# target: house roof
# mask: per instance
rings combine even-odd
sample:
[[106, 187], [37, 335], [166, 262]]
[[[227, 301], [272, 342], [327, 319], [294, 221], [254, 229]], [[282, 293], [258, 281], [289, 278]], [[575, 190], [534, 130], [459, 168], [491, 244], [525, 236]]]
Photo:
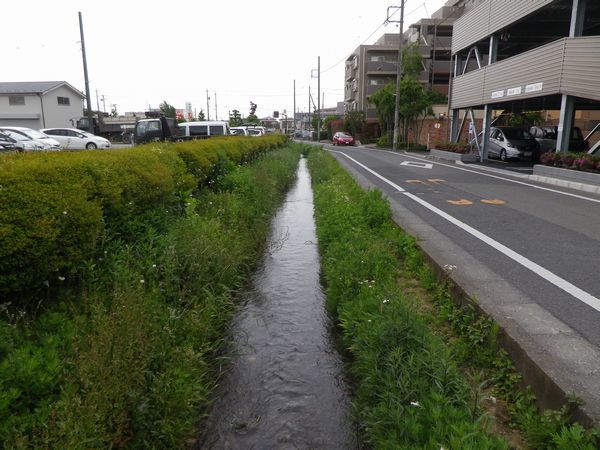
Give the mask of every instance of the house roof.
[[85, 97], [81, 92], [65, 81], [37, 81], [35, 82], [0, 82], [0, 94], [45, 94], [59, 87], [64, 86], [68, 87], [83, 98]]

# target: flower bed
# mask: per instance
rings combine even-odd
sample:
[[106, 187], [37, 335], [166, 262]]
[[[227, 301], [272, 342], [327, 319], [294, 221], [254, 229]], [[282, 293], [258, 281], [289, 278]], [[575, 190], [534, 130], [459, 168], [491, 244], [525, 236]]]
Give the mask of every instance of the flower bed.
[[559, 168], [576, 170], [585, 172], [600, 173], [600, 156], [593, 156], [586, 153], [577, 153], [547, 152], [542, 155], [539, 162], [544, 165], [557, 167]]

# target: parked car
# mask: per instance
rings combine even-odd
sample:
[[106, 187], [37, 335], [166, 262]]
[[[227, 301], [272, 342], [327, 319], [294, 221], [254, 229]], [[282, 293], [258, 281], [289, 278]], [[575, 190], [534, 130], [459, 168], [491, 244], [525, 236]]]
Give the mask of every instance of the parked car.
[[[555, 151], [557, 146], [558, 127], [554, 126], [546, 127], [534, 126], [530, 128], [530, 133], [536, 140], [540, 146], [540, 153], [544, 153], [550, 151]], [[568, 151], [581, 152], [588, 150], [589, 143], [585, 140], [581, 129], [577, 127], [572, 127], [571, 132]]]
[[34, 140], [22, 134], [6, 129], [2, 128], [0, 131], [12, 139], [16, 149], [22, 151], [42, 151], [46, 148], [44, 144], [36, 140]]
[[66, 149], [108, 149], [112, 147], [110, 141], [102, 137], [94, 135], [88, 132], [73, 128], [47, 128], [39, 130], [57, 140]]
[[539, 158], [539, 145], [537, 142], [527, 130], [516, 127], [490, 127], [490, 134], [488, 152], [489, 156], [497, 157], [503, 161], [513, 158], [522, 159], [529, 159], [536, 162]]
[[244, 136], [248, 134], [247, 129], [244, 127], [231, 127], [230, 130], [231, 135], [242, 136]]
[[332, 141], [333, 145], [355, 145], [355, 141], [353, 136], [345, 132], [336, 132], [333, 137]]
[[30, 128], [22, 127], [15, 127], [11, 126], [9, 127], [2, 127], [6, 130], [9, 130], [18, 133], [43, 144], [44, 150], [51, 151], [56, 150], [60, 150], [61, 146], [59, 142], [47, 135], [39, 131]]
[[15, 145], [15, 140], [14, 140], [7, 135], [7, 134], [0, 132], [0, 151], [10, 151], [17, 150], [16, 146]]

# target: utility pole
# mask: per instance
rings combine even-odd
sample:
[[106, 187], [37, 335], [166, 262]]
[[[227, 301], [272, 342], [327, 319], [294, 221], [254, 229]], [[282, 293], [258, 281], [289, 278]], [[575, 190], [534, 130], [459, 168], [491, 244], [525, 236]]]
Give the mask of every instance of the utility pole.
[[97, 106], [97, 110], [98, 114], [100, 112], [99, 103], [98, 91], [96, 88], [95, 92], [96, 94]]
[[[101, 100], [103, 104], [103, 112], [106, 112], [105, 101], [106, 100], [104, 95], [102, 95], [101, 98]], [[150, 109], [150, 104], [149, 106], [149, 111]]]
[[93, 116], [92, 114], [90, 92], [87, 65], [85, 45], [83, 28], [82, 17], [81, 12], [78, 12], [80, 29], [80, 33], [82, 54], [83, 61], [84, 75], [86, 95], [88, 127], [89, 130], [92, 134], [94, 131]]
[[218, 116], [217, 101], [217, 94], [215, 91], [214, 95], [215, 99], [215, 120], [219, 121], [218, 120]]
[[320, 89], [320, 56], [318, 56], [318, 66], [317, 70], [318, 76], [317, 75], [318, 82], [317, 103], [317, 141], [318, 143], [320, 139], [321, 117], [321, 113], [320, 108], [321, 110]]
[[309, 85], [309, 89], [308, 108], [308, 119], [307, 126], [310, 130], [311, 122], [311, 112], [310, 114], [311, 108], [311, 94], [310, 83]]
[[206, 93], [207, 109], [207, 120], [210, 120], [210, 111], [209, 104], [210, 98], [208, 93], [208, 89], [206, 89]]
[[294, 122], [293, 127], [294, 133], [296, 130], [296, 81], [294, 78], [293, 83], [293, 95], [294, 93], [293, 100], [294, 109], [293, 112], [293, 120]]
[[390, 9], [400, 9], [399, 34], [399, 42], [398, 61], [396, 83], [395, 112], [394, 117], [393, 151], [398, 151], [399, 129], [399, 102], [400, 84], [403, 72], [402, 66], [403, 40], [403, 32], [404, 12], [405, 0], [401, 0], [401, 6], [390, 6], [387, 10], [387, 18], [386, 22], [398, 22], [390, 20]]

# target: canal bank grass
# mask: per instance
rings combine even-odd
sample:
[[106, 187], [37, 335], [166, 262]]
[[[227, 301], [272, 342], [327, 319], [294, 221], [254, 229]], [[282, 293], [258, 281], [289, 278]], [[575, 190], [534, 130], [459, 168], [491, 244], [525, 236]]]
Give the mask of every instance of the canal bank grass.
[[343, 344], [350, 354], [349, 370], [354, 386], [354, 411], [368, 446], [375, 448], [481, 449], [520, 448], [545, 449], [594, 449], [597, 434], [569, 421], [570, 404], [561, 410], [538, 414], [532, 393], [521, 389], [521, 378], [515, 371], [509, 358], [497, 343], [498, 328], [490, 319], [477, 314], [474, 307], [459, 307], [451, 300], [449, 283], [439, 281], [426, 263], [413, 238], [404, 233], [392, 222], [389, 205], [378, 190], [364, 192], [330, 155], [319, 149], [307, 149], [315, 199], [315, 212], [327, 309], [337, 322]]
[[223, 159], [218, 174], [212, 176], [210, 187], [191, 192], [185, 201], [183, 214], [173, 215], [157, 207], [146, 212], [152, 219], [129, 224], [136, 232], [137, 239], [125, 241], [115, 234], [105, 233], [98, 256], [85, 261], [81, 268], [81, 284], [60, 291], [52, 303], [42, 303], [35, 312], [21, 312], [4, 308], [0, 325], [0, 441], [7, 448], [179, 448], [192, 445], [198, 424], [207, 408], [209, 395], [214, 388], [218, 370], [217, 351], [227, 330], [238, 289], [246, 284], [251, 270], [262, 255], [272, 215], [294, 180], [300, 152], [293, 144], [259, 157], [252, 164], [239, 164]]

